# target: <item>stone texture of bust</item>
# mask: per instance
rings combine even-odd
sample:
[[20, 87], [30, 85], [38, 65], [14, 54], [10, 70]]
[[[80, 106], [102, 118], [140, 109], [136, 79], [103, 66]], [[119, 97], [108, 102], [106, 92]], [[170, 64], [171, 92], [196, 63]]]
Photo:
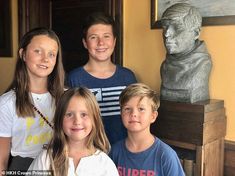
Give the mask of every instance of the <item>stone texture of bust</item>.
[[161, 88], [160, 92], [162, 101], [163, 100], [182, 102], [188, 102], [192, 103], [209, 99], [209, 78], [211, 70], [212, 64], [211, 59], [204, 42], [199, 40], [202, 18], [198, 10], [194, 7], [188, 4], [184, 3], [178, 3], [171, 6], [165, 10], [161, 19], [162, 26], [163, 30], [163, 34], [164, 44], [167, 52], [166, 57], [161, 66], [160, 72], [162, 81], [161, 84]]

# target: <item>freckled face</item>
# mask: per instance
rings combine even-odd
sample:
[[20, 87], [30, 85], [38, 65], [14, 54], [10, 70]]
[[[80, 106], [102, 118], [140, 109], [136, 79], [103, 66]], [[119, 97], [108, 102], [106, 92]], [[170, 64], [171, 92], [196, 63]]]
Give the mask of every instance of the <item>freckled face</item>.
[[30, 79], [44, 78], [47, 79], [48, 75], [52, 72], [56, 63], [56, 61], [58, 50], [58, 46], [56, 41], [45, 35], [39, 35], [34, 37], [33, 37], [29, 45], [27, 46], [26, 51], [23, 51], [23, 49], [20, 49], [20, 53], [21, 57], [25, 61], [27, 69]]
[[139, 132], [148, 130], [149, 132], [150, 128], [150, 124], [154, 122], [157, 116], [157, 112], [152, 110], [151, 101], [151, 100], [146, 97], [144, 97], [140, 102], [140, 97], [136, 96], [137, 97], [132, 97], [122, 108], [121, 114], [122, 116], [122, 120], [124, 125], [128, 130], [130, 132]]
[[69, 142], [85, 142], [92, 129], [92, 123], [91, 114], [87, 108], [86, 103], [85, 105], [85, 100], [79, 97], [73, 96], [70, 101], [66, 112], [63, 121], [63, 130], [69, 140]]
[[85, 48], [87, 48], [89, 53], [89, 59], [92, 59], [96, 61], [101, 62], [109, 60], [110, 61], [111, 60], [111, 56], [113, 52], [115, 47], [116, 39], [113, 34], [112, 27], [111, 25], [99, 24], [94, 24], [96, 25], [92, 25], [88, 30], [87, 35], [85, 41], [83, 38], [83, 43]]

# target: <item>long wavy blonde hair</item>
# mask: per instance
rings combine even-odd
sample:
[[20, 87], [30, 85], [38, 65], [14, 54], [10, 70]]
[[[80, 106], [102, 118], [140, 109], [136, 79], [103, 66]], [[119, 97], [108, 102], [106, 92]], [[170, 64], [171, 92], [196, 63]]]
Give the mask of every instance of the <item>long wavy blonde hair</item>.
[[47, 153], [49, 155], [51, 162], [51, 168], [53, 172], [53, 175], [60, 176], [66, 176], [68, 173], [68, 140], [66, 135], [63, 130], [63, 120], [69, 103], [72, 97], [76, 96], [76, 97], [84, 99], [89, 112], [92, 118], [92, 129], [89, 135], [88, 134], [88, 139], [86, 143], [87, 148], [90, 149], [95, 148], [100, 150], [106, 153], [108, 153], [110, 149], [110, 144], [105, 133], [104, 127], [102, 121], [99, 106], [93, 93], [89, 89], [82, 87], [78, 87], [80, 88], [75, 88], [67, 90], [62, 96], [58, 103], [55, 113], [54, 120], [54, 131], [53, 136], [48, 148]]

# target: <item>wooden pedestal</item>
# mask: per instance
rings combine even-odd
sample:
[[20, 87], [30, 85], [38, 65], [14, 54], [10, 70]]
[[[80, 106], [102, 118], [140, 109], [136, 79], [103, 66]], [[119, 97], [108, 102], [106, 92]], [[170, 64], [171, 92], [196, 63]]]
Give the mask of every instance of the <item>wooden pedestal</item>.
[[226, 131], [226, 120], [224, 104], [223, 100], [209, 100], [191, 104], [189, 103], [182, 103], [167, 101], [161, 101], [158, 118], [154, 124], [152, 124], [151, 129], [152, 133], [174, 148], [177, 152], [182, 160], [186, 161], [189, 155], [191, 161], [192, 159], [194, 163], [194, 167], [193, 176], [223, 176], [224, 148], [224, 138]]

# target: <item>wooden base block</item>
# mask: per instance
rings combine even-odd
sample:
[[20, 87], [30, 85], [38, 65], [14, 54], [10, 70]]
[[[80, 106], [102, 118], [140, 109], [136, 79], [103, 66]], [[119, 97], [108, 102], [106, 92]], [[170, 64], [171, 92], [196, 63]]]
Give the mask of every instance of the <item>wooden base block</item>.
[[192, 103], [186, 103], [166, 101], [162, 101], [158, 113], [158, 117], [155, 123], [151, 127], [151, 132], [160, 138], [162, 138], [176, 141], [189, 143], [197, 145], [203, 145], [225, 136], [226, 130], [226, 120], [224, 104], [224, 100], [209, 100], [200, 102]]

